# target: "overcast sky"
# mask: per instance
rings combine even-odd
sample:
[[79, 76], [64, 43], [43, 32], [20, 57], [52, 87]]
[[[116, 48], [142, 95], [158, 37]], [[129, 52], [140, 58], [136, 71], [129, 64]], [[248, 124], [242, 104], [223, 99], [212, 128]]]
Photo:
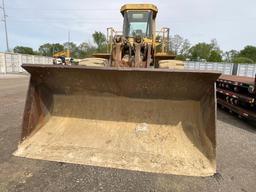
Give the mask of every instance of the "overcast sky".
[[[67, 41], [68, 37], [68, 31], [71, 31], [71, 41], [78, 43], [85, 41], [92, 43], [91, 34], [95, 31], [99, 31], [106, 32], [106, 28], [112, 26], [116, 29], [122, 30], [122, 17], [119, 10], [122, 5], [126, 3], [138, 3], [149, 2], [143, 0], [137, 1], [132, 0], [128, 1], [112, 0], [106, 1], [92, 0], [91, 1], [83, 0], [5, 0], [9, 38], [10, 47], [13, 48], [17, 45], [28, 46], [32, 47], [36, 49], [42, 44], [47, 42], [51, 43], [56, 42], [62, 43]], [[157, 28], [168, 27], [171, 29], [171, 34], [178, 34], [185, 38], [189, 39], [192, 44], [199, 42], [210, 42], [211, 39], [216, 38], [222, 50], [236, 49], [240, 50], [246, 45], [252, 45], [256, 46], [256, 0], [159, 0], [150, 2], [156, 4], [159, 10], [157, 21]], [[0, 22], [0, 51], [6, 50], [3, 22]], [[3, 15], [1, 9], [1, 14], [1, 20]]]

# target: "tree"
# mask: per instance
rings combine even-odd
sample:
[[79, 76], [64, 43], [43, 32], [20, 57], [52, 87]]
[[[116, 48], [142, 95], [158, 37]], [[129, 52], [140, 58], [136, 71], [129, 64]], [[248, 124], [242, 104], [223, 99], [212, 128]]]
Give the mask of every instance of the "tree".
[[188, 39], [185, 39], [182, 44], [180, 51], [180, 53], [178, 55], [182, 56], [186, 58], [188, 58], [189, 54], [189, 50], [191, 46], [190, 41], [189, 43]]
[[40, 55], [52, 57], [54, 53], [59, 52], [64, 50], [64, 46], [58, 43], [53, 44], [47, 43], [45, 44], [44, 44], [39, 47], [39, 51]]
[[52, 52], [54, 53], [62, 51], [64, 51], [64, 46], [58, 43], [54, 43], [56, 44], [52, 44]]
[[17, 46], [13, 49], [14, 53], [29, 54], [34, 54], [34, 52], [32, 48], [28, 47], [21, 46]]
[[47, 43], [42, 45], [39, 47], [39, 53], [44, 56], [52, 56], [53, 52], [52, 53], [52, 48], [51, 44]]
[[66, 42], [62, 44], [64, 45], [57, 43], [53, 44], [47, 43], [40, 46], [39, 49], [38, 54], [46, 56], [53, 56], [54, 53], [62, 51], [69, 49], [73, 58], [83, 58], [93, 56], [91, 55], [97, 51], [96, 47], [92, 46], [91, 44], [87, 43], [86, 42], [82, 43], [78, 46], [73, 42]]
[[254, 61], [255, 63], [256, 61], [256, 47], [254, 46], [247, 46], [242, 50], [241, 50], [238, 56], [239, 57], [248, 58]]
[[195, 61], [203, 59], [207, 60], [209, 56], [211, 51], [211, 48], [210, 44], [204, 43], [199, 43], [191, 47], [189, 53], [190, 51], [190, 59], [193, 60], [197, 60]]
[[176, 54], [176, 58], [181, 60], [185, 60], [189, 55], [190, 43], [187, 39], [185, 39], [178, 35], [174, 35], [173, 37], [170, 37], [170, 50], [174, 52]]
[[97, 48], [99, 52], [104, 51], [106, 51], [107, 45], [106, 41], [106, 37], [102, 32], [98, 32], [96, 31], [92, 34], [94, 42], [97, 44]]
[[91, 57], [93, 54], [94, 53], [98, 50], [95, 49], [97, 48], [88, 43], [84, 42], [82, 43], [78, 46], [79, 56], [79, 58], [84, 58]]
[[81, 43], [78, 47], [79, 51], [87, 52], [90, 48], [91, 46], [89, 43], [85, 42]]
[[68, 50], [69, 49], [71, 53], [71, 56], [75, 58], [79, 58], [80, 56], [77, 45], [75, 43], [71, 42], [65, 42], [63, 45], [65, 50]]
[[199, 43], [190, 48], [189, 53], [191, 61], [192, 60], [196, 60], [196, 61], [200, 60], [204, 60], [212, 62], [221, 62], [222, 60], [222, 51], [220, 50], [216, 40], [214, 40], [216, 39], [212, 40], [210, 44], [204, 43]]
[[235, 50], [232, 50], [225, 52], [223, 55], [225, 61], [228, 62], [233, 63], [235, 58], [239, 55], [239, 52]]
[[220, 48], [219, 47], [216, 39], [212, 39], [210, 44], [211, 48], [211, 50], [220, 51]]
[[172, 51], [177, 55], [178, 55], [182, 46], [183, 42], [184, 41], [182, 37], [178, 35], [174, 35], [174, 37], [170, 37], [170, 50]]
[[71, 52], [75, 53], [77, 50], [77, 45], [75, 43], [71, 42], [67, 42], [63, 43], [63, 45], [65, 50], [69, 49]]
[[240, 63], [251, 64], [255, 62], [251, 59], [246, 57], [237, 57], [232, 61], [235, 63]]
[[222, 61], [222, 57], [220, 53], [221, 52], [215, 51], [217, 50], [212, 50], [210, 53], [210, 55], [207, 61], [210, 62], [221, 62]]

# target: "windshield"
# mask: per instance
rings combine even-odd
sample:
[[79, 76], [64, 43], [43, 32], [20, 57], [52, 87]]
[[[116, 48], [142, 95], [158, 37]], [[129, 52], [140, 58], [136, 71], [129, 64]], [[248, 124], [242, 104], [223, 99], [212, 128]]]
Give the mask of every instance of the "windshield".
[[144, 11], [140, 12], [126, 12], [124, 16], [124, 29], [123, 29], [125, 37], [133, 37], [137, 35], [140, 35], [144, 37], [148, 37], [150, 38], [152, 34], [152, 16], [151, 12], [147, 11]]

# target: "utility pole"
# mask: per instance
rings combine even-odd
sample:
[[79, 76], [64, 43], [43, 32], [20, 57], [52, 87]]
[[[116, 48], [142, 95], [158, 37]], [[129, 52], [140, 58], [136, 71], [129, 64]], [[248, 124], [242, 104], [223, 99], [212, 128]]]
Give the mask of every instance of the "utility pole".
[[67, 57], [71, 57], [70, 48], [70, 31], [68, 31], [68, 44]]
[[5, 26], [5, 30], [6, 44], [7, 52], [9, 52], [10, 51], [9, 46], [8, 38], [7, 23], [7, 18], [6, 20], [7, 16], [5, 11], [5, 7], [4, 0], [2, 0], [2, 7], [0, 7], [3, 11], [3, 17], [2, 21], [3, 21]]
[[68, 43], [70, 43], [70, 31], [68, 31]]

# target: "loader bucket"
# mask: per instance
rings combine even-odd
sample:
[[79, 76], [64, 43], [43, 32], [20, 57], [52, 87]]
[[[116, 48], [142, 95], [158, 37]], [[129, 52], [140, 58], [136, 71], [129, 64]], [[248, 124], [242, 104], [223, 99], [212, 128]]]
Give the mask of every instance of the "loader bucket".
[[27, 65], [22, 65], [31, 75], [23, 119], [22, 140], [14, 155], [29, 158], [88, 165], [159, 173], [198, 176], [206, 176], [213, 175], [216, 170], [216, 146], [215, 123], [216, 119], [215, 98], [215, 82], [220, 74], [211, 72], [196, 72], [181, 70], [120, 68], [44, 65]]

